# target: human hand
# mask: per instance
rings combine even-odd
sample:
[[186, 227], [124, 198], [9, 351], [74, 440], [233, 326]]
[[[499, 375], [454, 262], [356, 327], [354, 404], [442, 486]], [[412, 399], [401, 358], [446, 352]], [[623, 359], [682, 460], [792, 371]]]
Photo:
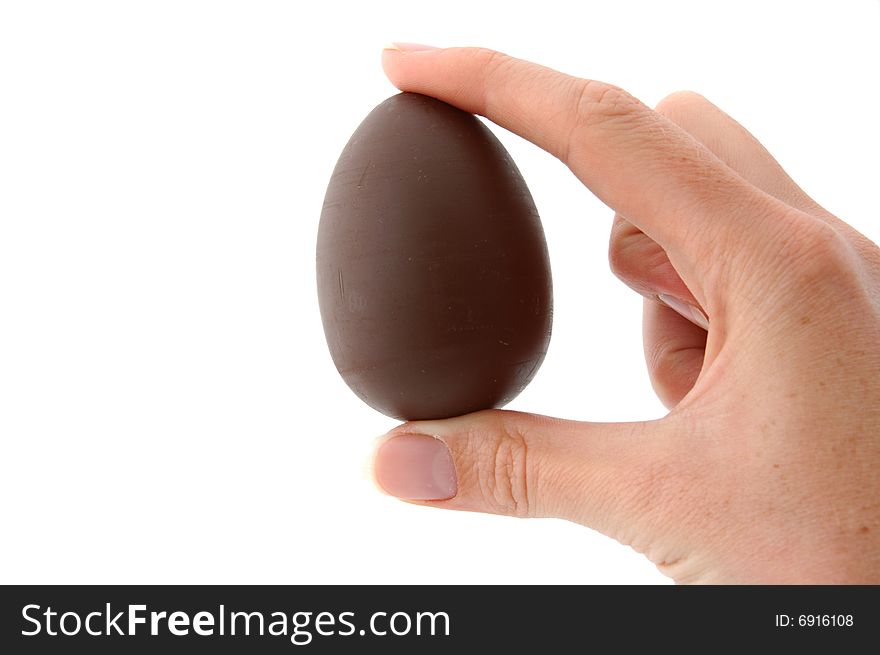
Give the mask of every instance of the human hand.
[[576, 422], [495, 409], [447, 420], [409, 422], [391, 431], [378, 447], [374, 462], [375, 479], [388, 493], [427, 506], [528, 517], [560, 517], [592, 527], [643, 553], [676, 582], [718, 582], [880, 582], [880, 248], [810, 199], [746, 130], [702, 97], [688, 93], [673, 94], [652, 111], [621, 89], [599, 82], [575, 78], [489, 50], [469, 48], [432, 49], [404, 46], [383, 52], [384, 71], [399, 89], [430, 95], [487, 118], [535, 143], [566, 163], [575, 175], [615, 212], [609, 259], [614, 272], [644, 297], [644, 351], [657, 395], [672, 410], [661, 420], [614, 424]]

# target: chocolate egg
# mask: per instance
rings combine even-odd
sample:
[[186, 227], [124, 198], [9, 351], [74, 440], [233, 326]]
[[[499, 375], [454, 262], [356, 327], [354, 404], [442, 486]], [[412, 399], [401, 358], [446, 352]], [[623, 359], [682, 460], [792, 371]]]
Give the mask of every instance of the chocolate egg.
[[357, 128], [342, 152], [328, 186], [320, 222], [317, 246], [317, 285], [323, 326], [332, 358], [343, 379], [362, 400], [383, 414], [402, 419], [444, 418], [507, 404], [530, 382], [544, 359], [551, 333], [552, 303], [551, 274], [543, 229], [530, 192], [507, 150], [478, 118], [438, 100], [418, 94], [401, 93], [379, 104]]

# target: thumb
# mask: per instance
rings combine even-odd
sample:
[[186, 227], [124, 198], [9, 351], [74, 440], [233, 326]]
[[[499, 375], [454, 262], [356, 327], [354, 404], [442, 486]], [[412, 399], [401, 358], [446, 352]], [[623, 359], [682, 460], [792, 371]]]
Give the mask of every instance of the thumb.
[[662, 524], [663, 507], [681, 499], [684, 489], [677, 471], [683, 462], [676, 452], [681, 439], [664, 439], [664, 421], [611, 424], [575, 422], [510, 411], [489, 410], [446, 420], [408, 422], [391, 431], [379, 443], [372, 463], [375, 480], [384, 491], [403, 500], [441, 508], [482, 512], [521, 517], [557, 517], [579, 522], [632, 545], [631, 535], [648, 530], [652, 523]]

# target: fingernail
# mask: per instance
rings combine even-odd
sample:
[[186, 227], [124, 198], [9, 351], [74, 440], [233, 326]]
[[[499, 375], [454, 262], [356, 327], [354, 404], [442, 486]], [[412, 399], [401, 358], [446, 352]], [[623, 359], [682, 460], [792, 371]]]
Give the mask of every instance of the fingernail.
[[444, 500], [454, 497], [457, 492], [457, 477], [450, 451], [444, 442], [435, 437], [422, 435], [401, 435], [390, 438], [379, 446], [373, 463], [375, 480], [385, 492], [396, 497], [409, 500]]
[[433, 50], [439, 49], [433, 46], [413, 43], [397, 42], [393, 42], [385, 46], [384, 50], [397, 50], [403, 52], [411, 52]]
[[705, 330], [709, 331], [709, 323], [708, 318], [704, 312], [697, 306], [670, 295], [661, 293], [657, 295], [660, 301], [684, 317]]

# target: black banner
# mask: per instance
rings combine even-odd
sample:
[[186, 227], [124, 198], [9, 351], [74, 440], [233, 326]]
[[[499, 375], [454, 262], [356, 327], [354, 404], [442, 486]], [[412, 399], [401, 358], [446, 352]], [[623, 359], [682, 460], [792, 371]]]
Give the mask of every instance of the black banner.
[[878, 642], [880, 635], [880, 587], [579, 587], [509, 586], [504, 587], [344, 586], [10, 586], [2, 588], [0, 653], [123, 653], [136, 652], [189, 653], [210, 652], [337, 653], [365, 651], [439, 653], [490, 645], [492, 652], [586, 652], [608, 642], [628, 650], [649, 640], [680, 648], [715, 650], [717, 646], [788, 647], [804, 646], [838, 648]]

